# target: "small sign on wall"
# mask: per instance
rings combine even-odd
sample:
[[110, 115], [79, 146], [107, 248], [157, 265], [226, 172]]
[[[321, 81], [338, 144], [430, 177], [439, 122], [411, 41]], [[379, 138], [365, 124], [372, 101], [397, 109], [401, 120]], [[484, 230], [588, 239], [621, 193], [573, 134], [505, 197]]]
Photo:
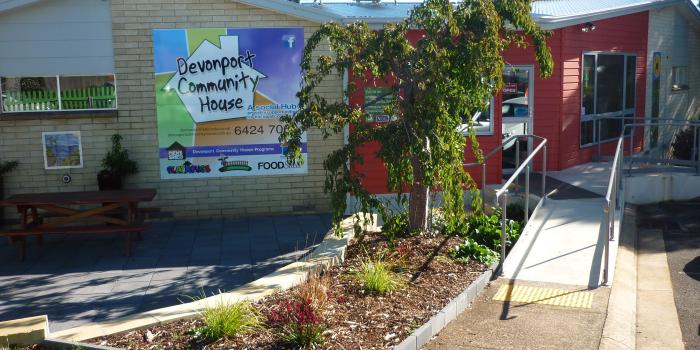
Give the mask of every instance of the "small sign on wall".
[[509, 94], [513, 94], [517, 93], [517, 83], [504, 83], [503, 92], [504, 93]]
[[79, 131], [61, 131], [59, 132], [43, 132], [42, 135], [43, 150], [45, 169], [83, 168], [81, 137]]

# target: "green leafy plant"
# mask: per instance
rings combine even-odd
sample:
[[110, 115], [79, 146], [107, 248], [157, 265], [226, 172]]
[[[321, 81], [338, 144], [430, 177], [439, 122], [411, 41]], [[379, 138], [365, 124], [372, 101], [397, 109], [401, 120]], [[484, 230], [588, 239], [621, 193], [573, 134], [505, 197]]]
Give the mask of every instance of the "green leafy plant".
[[[357, 200], [359, 211], [367, 213], [385, 210], [383, 202], [371, 194], [363, 184], [363, 174], [350, 169], [355, 162], [361, 162], [363, 146], [371, 143], [379, 145], [376, 155], [387, 169], [387, 188], [391, 191], [409, 193], [408, 218], [410, 231], [426, 232], [428, 228], [428, 196], [431, 188], [441, 188], [443, 207], [447, 219], [464, 216], [464, 191], [476, 187], [472, 178], [464, 169], [465, 147], [470, 148], [478, 162], [484, 161], [473, 126], [468, 124], [466, 138], [460, 129], [462, 118], [486, 109], [490, 100], [503, 86], [502, 72], [505, 67], [503, 51], [512, 45], [525, 46], [532, 42], [541, 77], [547, 77], [553, 72], [553, 60], [546, 41], [551, 33], [538, 27], [530, 15], [531, 0], [492, 1], [468, 0], [453, 2], [446, 0], [426, 0], [412, 9], [404, 21], [386, 24], [380, 31], [361, 20], [345, 25], [334, 22], [325, 23], [306, 41], [301, 66], [303, 76], [297, 113], [282, 117], [285, 129], [279, 139], [288, 145], [287, 161], [302, 163], [302, 139], [305, 131], [319, 129], [322, 137], [326, 138], [341, 132], [348, 125], [354, 125], [354, 130], [343, 147], [330, 153], [324, 162], [326, 177], [324, 189], [331, 194], [334, 225], [337, 234], [346, 209], [346, 195], [351, 192]], [[350, 71], [352, 78], [348, 85], [348, 94], [358, 93], [358, 82], [365, 86], [385, 86], [387, 91], [359, 106], [351, 105], [343, 100], [329, 101], [318, 93], [328, 77]], [[383, 112], [393, 118], [380, 125], [366, 122], [368, 108], [387, 101]], [[331, 53], [318, 55], [320, 46], [331, 48]]]
[[672, 146], [672, 158], [680, 160], [691, 160], [693, 148], [694, 148], [693, 141], [693, 134], [694, 128], [684, 128], [675, 135]]
[[366, 258], [361, 261], [356, 277], [361, 283], [364, 290], [377, 293], [382, 295], [388, 293], [397, 289], [400, 284], [397, 277], [392, 273], [390, 268], [387, 263], [380, 258], [370, 259], [372, 258]]
[[[467, 230], [465, 236], [471, 238], [476, 242], [489, 248], [496, 251], [500, 249], [502, 232], [501, 212], [500, 208], [495, 208], [492, 215], [481, 214], [471, 217], [468, 221], [466, 226]], [[507, 235], [506, 248], [511, 247], [519, 238], [521, 226], [519, 222], [507, 219], [506, 222], [506, 231]]]
[[467, 262], [470, 260], [475, 260], [487, 265], [490, 265], [497, 261], [499, 257], [499, 253], [484, 245], [478, 243], [471, 238], [466, 238], [464, 243], [455, 246], [449, 250], [448, 254], [454, 259], [461, 262]]
[[520, 223], [524, 222], [524, 205], [520, 202], [513, 202], [508, 204], [506, 209], [507, 211], [507, 218], [510, 220], [516, 221], [516, 222]]
[[195, 338], [210, 342], [226, 337], [252, 332], [260, 328], [262, 321], [261, 315], [250, 302], [246, 301], [232, 302], [225, 301], [221, 295], [218, 300], [210, 305], [205, 305], [204, 309], [198, 313], [205, 325], [192, 330]]
[[111, 136], [112, 145], [111, 150], [107, 152], [101, 163], [103, 170], [117, 176], [123, 177], [134, 174], [138, 172], [138, 166], [137, 162], [129, 158], [128, 151], [124, 149], [121, 143], [123, 137], [117, 133]]
[[19, 163], [16, 161], [0, 161], [0, 176], [2, 176], [12, 171], [17, 167]]
[[392, 215], [388, 215], [382, 227], [382, 232], [386, 239], [390, 248], [394, 247], [396, 239], [403, 237], [407, 237], [409, 235], [408, 214], [404, 211]]

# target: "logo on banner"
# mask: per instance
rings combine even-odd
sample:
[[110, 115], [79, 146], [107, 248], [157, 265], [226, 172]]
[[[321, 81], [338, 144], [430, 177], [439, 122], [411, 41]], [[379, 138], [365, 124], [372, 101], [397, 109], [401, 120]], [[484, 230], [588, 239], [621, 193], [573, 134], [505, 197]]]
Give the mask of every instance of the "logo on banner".
[[248, 165], [248, 161], [242, 160], [237, 160], [229, 161], [227, 155], [218, 159], [221, 163], [221, 167], [219, 168], [219, 172], [236, 171], [250, 171], [253, 169]]
[[209, 165], [196, 165], [186, 160], [182, 165], [176, 166], [168, 166], [166, 171], [170, 174], [191, 174], [204, 173], [208, 173], [212, 170]]

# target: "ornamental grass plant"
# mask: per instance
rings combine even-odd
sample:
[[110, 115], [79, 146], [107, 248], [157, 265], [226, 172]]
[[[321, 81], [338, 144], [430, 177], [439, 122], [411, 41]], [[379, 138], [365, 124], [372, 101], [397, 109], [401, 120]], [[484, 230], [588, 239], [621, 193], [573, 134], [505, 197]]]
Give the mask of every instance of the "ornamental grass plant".
[[390, 267], [387, 262], [380, 257], [376, 258], [366, 258], [361, 261], [356, 277], [362, 285], [363, 290], [377, 293], [383, 295], [398, 289], [400, 283], [397, 276], [392, 272]]
[[204, 325], [193, 330], [194, 337], [208, 342], [212, 342], [225, 337], [231, 337], [240, 334], [250, 333], [258, 329], [262, 326], [262, 319], [261, 315], [258, 311], [249, 301], [228, 302], [220, 296], [217, 301], [206, 305], [199, 313]]

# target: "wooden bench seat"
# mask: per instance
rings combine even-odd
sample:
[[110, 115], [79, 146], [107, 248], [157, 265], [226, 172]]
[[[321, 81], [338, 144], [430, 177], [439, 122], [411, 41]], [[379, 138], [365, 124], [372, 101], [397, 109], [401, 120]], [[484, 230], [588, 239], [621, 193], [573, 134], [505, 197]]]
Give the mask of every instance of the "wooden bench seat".
[[134, 225], [106, 225], [84, 226], [67, 226], [51, 228], [41, 228], [37, 227], [25, 229], [6, 229], [0, 230], [0, 236], [5, 236], [10, 238], [13, 243], [19, 244], [19, 253], [18, 260], [23, 261], [26, 255], [26, 236], [36, 236], [39, 240], [39, 244], [41, 244], [43, 234], [90, 234], [113, 233], [126, 233], [126, 255], [131, 257], [133, 236], [134, 233], [140, 234], [147, 229], [148, 225], [142, 224], [136, 224]]

